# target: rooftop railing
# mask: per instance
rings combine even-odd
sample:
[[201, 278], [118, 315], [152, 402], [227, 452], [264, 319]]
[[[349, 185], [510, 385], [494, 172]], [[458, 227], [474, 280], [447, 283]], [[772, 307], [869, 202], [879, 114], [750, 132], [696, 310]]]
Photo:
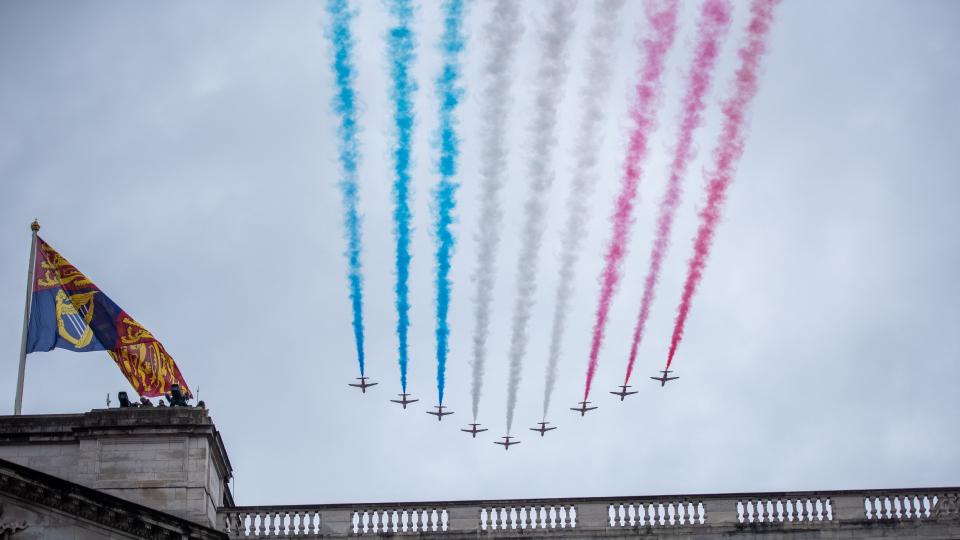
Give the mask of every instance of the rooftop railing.
[[943, 488], [843, 491], [789, 492], [589, 498], [466, 501], [239, 507], [221, 509], [218, 515], [220, 526], [231, 538], [297, 538], [378, 535], [441, 535], [484, 534], [489, 536], [567, 532], [616, 534], [618, 530], [626, 534], [642, 529], [657, 529], [661, 535], [673, 532], [688, 534], [699, 527], [701, 532], [758, 528], [811, 529], [846, 526], [868, 526], [874, 523], [960, 522], [960, 487]]

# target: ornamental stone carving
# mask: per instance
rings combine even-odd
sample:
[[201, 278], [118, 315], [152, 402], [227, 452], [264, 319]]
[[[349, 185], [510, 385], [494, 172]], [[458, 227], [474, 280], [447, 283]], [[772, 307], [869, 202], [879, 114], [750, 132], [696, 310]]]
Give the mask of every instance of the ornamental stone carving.
[[20, 521], [16, 522], [10, 521], [2, 521], [4, 510], [3, 505], [0, 503], [0, 540], [6, 540], [10, 538], [18, 532], [29, 528], [25, 521]]

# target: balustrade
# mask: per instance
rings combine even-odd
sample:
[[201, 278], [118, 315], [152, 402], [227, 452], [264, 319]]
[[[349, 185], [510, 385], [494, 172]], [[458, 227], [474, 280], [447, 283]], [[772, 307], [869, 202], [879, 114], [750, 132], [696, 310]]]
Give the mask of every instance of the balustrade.
[[736, 502], [738, 522], [743, 523], [792, 523], [833, 521], [832, 501], [829, 497], [813, 496], [791, 496], [787, 495], [782, 497], [765, 498], [761, 497], [741, 499]]
[[358, 505], [330, 505], [275, 507], [242, 507], [221, 509], [218, 516], [221, 529], [232, 538], [338, 537], [372, 535], [406, 535], [458, 533], [515, 534], [522, 531], [543, 532], [571, 529], [612, 533], [618, 530], [656, 529], [680, 531], [693, 527], [704, 531], [748, 527], [783, 527], [820, 528], [882, 521], [903, 523], [952, 522], [960, 521], [960, 488], [908, 490], [680, 496], [596, 499], [556, 499], [497, 501], [463, 501]]

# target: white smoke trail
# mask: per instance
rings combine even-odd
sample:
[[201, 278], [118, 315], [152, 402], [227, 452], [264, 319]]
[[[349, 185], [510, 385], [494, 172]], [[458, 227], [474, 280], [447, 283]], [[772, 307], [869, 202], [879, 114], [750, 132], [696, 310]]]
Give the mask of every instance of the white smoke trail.
[[494, 6], [491, 18], [483, 29], [489, 46], [484, 66], [487, 83], [483, 90], [483, 114], [481, 162], [481, 185], [479, 231], [475, 238], [477, 243], [477, 267], [473, 276], [476, 283], [474, 302], [474, 321], [472, 376], [472, 410], [474, 422], [477, 418], [487, 351], [492, 293], [494, 285], [496, 255], [501, 238], [502, 216], [500, 194], [504, 181], [507, 153], [504, 135], [507, 118], [512, 67], [516, 46], [523, 31], [518, 14], [518, 0], [498, 0]]
[[545, 421], [556, 381], [559, 353], [563, 340], [576, 269], [588, 214], [589, 201], [596, 181], [596, 167], [599, 142], [598, 132], [605, 118], [604, 107], [612, 75], [613, 46], [619, 29], [618, 15], [625, 0], [598, 0], [594, 6], [594, 19], [589, 38], [590, 43], [585, 65], [586, 80], [580, 90], [581, 116], [574, 154], [575, 162], [571, 188], [567, 202], [567, 220], [563, 232], [558, 283], [555, 296], [555, 306], [546, 372], [543, 408], [543, 417]]
[[532, 128], [533, 142], [528, 168], [530, 192], [524, 206], [525, 220], [521, 234], [521, 251], [518, 259], [517, 278], [517, 295], [515, 300], [509, 356], [509, 369], [507, 411], [507, 433], [511, 430], [521, 374], [522, 361], [526, 352], [528, 337], [527, 327], [534, 301], [538, 255], [542, 240], [548, 193], [555, 174], [551, 167], [552, 152], [556, 144], [557, 109], [567, 72], [567, 66], [565, 61], [568, 39], [573, 27], [573, 14], [575, 6], [574, 0], [556, 0], [550, 4], [552, 8], [540, 37], [542, 58], [536, 76], [535, 108]]

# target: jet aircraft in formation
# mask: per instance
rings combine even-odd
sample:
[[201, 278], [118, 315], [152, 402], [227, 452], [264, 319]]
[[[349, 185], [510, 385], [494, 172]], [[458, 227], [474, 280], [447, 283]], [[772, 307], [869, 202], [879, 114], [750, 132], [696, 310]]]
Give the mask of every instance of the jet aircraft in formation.
[[494, 444], [504, 446], [505, 450], [508, 450], [511, 445], [520, 444], [521, 441], [517, 440], [518, 441], [511, 441], [512, 437], [508, 435], [501, 438], [506, 440], [504, 441], [495, 441]]
[[427, 414], [433, 415], [437, 417], [440, 422], [443, 416], [449, 415], [453, 414], [453, 411], [444, 411], [445, 406], [441, 405], [434, 406], [438, 411], [427, 411]]
[[415, 402], [419, 401], [419, 399], [407, 399], [412, 394], [406, 393], [397, 394], [402, 398], [399, 400], [389, 400], [392, 402], [397, 403], [402, 405], [403, 409], [406, 409], [408, 404], [411, 404]]
[[365, 393], [367, 388], [374, 386], [378, 384], [377, 382], [365, 382], [369, 377], [364, 376], [356, 378], [361, 382], [359, 383], [348, 383], [348, 386], [360, 388], [362, 393]]
[[587, 401], [579, 402], [581, 406], [572, 408], [569, 409], [573, 411], [580, 412], [581, 416], [585, 416], [586, 412], [597, 408], [597, 406], [589, 407], [586, 406], [591, 402]]
[[461, 431], [471, 434], [474, 439], [478, 433], [483, 432], [489, 430], [485, 428], [477, 428], [481, 425], [477, 423], [471, 423], [469, 429], [461, 429]]
[[638, 391], [626, 391], [631, 385], [620, 385], [621, 391], [611, 391], [610, 394], [616, 395], [620, 397], [620, 401], [623, 401], [625, 397], [629, 395], [636, 394]]
[[554, 430], [558, 428], [556, 426], [552, 427], [545, 427], [550, 422], [539, 422], [539, 427], [535, 428], [530, 428], [530, 430], [535, 431], [540, 433], [541, 437], [543, 437], [547, 431]]
[[666, 382], [680, 378], [677, 376], [668, 376], [671, 370], [661, 370], [662, 375], [658, 377], [656, 376], [651, 376], [650, 378], [661, 383], [661, 387], [665, 386]]

